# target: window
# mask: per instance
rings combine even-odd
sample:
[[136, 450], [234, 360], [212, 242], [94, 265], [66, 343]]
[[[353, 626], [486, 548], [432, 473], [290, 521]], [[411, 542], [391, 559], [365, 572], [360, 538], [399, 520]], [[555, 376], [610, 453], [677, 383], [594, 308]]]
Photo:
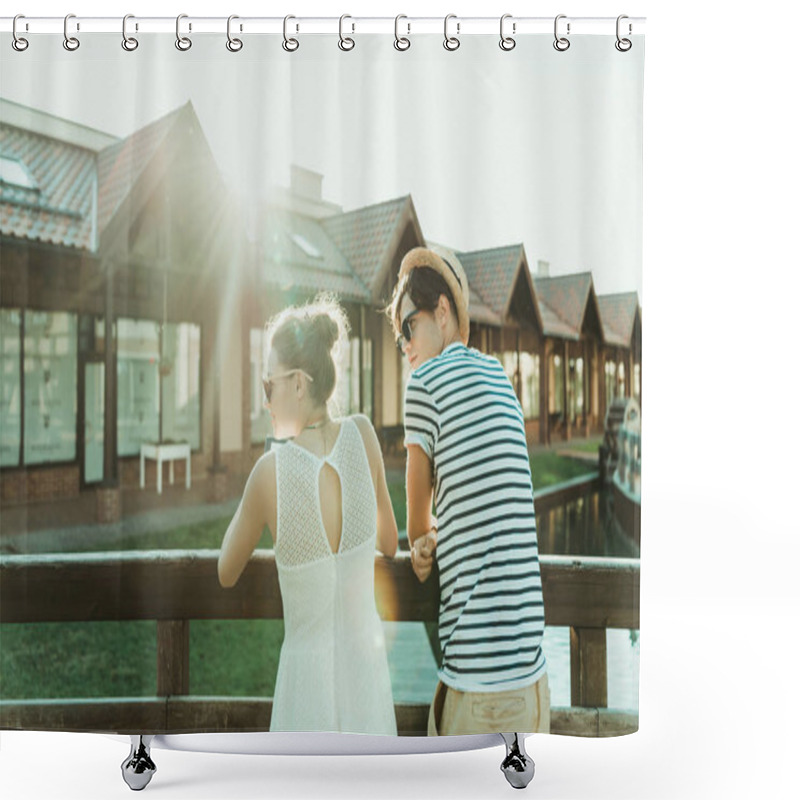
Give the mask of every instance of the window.
[[200, 326], [188, 323], [168, 323], [164, 326], [163, 341], [164, 359], [160, 373], [163, 379], [162, 392], [163, 403], [162, 416], [162, 436], [163, 440], [188, 441], [194, 451], [200, 449]]
[[617, 395], [617, 380], [616, 376], [617, 370], [616, 363], [612, 361], [605, 361], [605, 368], [606, 400], [606, 406], [609, 406]]
[[141, 442], [157, 442], [159, 437], [160, 389], [159, 382], [159, 324], [152, 321], [140, 321], [120, 318], [117, 323], [117, 448], [119, 456], [139, 455]]
[[526, 352], [520, 352], [521, 392], [522, 396], [521, 403], [525, 418], [535, 418], [539, 416], [539, 356]]
[[262, 381], [263, 374], [266, 370], [266, 331], [262, 329], [251, 329], [250, 335], [250, 438], [251, 444], [264, 444], [266, 437], [272, 433], [269, 415], [264, 405], [264, 395]]
[[291, 233], [289, 235], [294, 244], [298, 247], [308, 256], [315, 259], [320, 260], [323, 258], [322, 253], [303, 236], [297, 233]]
[[200, 448], [200, 393], [201, 333], [199, 326], [189, 323], [168, 323], [162, 327], [159, 323], [147, 320], [119, 319], [117, 325], [117, 447], [119, 456], [139, 455], [141, 442], [158, 442], [160, 431], [162, 440], [187, 441], [195, 451]]
[[0, 371], [2, 375], [0, 382], [0, 466], [19, 466], [21, 436], [21, 383], [20, 364], [21, 336], [21, 314], [19, 309], [3, 309], [0, 313]]
[[0, 182], [24, 188], [38, 191], [39, 187], [36, 181], [25, 165], [17, 158], [5, 156], [0, 156]]
[[52, 312], [26, 311], [24, 345], [24, 464], [29, 465], [76, 460], [77, 398], [77, 315], [64, 312]]

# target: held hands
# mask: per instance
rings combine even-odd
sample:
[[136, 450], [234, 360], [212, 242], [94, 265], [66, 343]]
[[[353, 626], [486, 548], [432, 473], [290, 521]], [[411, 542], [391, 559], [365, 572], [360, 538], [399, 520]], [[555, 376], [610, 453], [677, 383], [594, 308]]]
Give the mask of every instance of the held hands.
[[433, 558], [433, 553], [436, 547], [437, 541], [437, 529], [434, 527], [424, 535], [416, 539], [411, 549], [411, 561], [412, 567], [416, 575], [420, 582], [425, 582], [429, 576], [432, 568]]

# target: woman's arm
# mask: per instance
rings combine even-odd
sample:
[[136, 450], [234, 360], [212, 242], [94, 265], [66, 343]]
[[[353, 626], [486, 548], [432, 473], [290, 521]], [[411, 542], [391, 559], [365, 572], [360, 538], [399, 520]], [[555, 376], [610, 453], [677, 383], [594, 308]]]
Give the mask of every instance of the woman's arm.
[[259, 459], [250, 474], [239, 506], [227, 529], [221, 548], [218, 564], [218, 576], [220, 584], [225, 588], [230, 588], [236, 584], [261, 537], [264, 528], [272, 517], [270, 512], [275, 503], [275, 453], [269, 453]]
[[363, 438], [373, 479], [377, 500], [377, 547], [385, 556], [394, 557], [397, 551], [398, 537], [397, 525], [386, 480], [385, 469], [379, 441], [371, 422], [365, 415], [359, 414], [353, 416]]
[[407, 508], [407, 532], [409, 540], [409, 544], [413, 546], [415, 540], [424, 535], [436, 525], [436, 521], [431, 512], [433, 497], [433, 474], [431, 462], [421, 446], [413, 444], [408, 447], [406, 476]]

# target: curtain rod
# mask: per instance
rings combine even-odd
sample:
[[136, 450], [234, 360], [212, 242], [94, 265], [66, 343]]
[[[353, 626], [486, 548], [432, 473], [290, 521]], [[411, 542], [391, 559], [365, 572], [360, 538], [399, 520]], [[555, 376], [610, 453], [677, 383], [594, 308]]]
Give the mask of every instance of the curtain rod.
[[[341, 30], [346, 34], [394, 34], [397, 23], [400, 35], [429, 34], [444, 34], [445, 17], [422, 17], [402, 16], [396, 21], [395, 17], [366, 17], [346, 15], [340, 23], [340, 17], [317, 17], [293, 16], [289, 23], [289, 31], [295, 34], [338, 34]], [[616, 35], [617, 17], [572, 17], [560, 14], [559, 29], [571, 34]], [[448, 29], [451, 35], [499, 34], [501, 17], [460, 17], [454, 15], [450, 18]], [[553, 34], [555, 17], [517, 17], [506, 15], [504, 31], [508, 35]], [[232, 21], [232, 30], [238, 34], [284, 34], [284, 17], [253, 17], [241, 16]], [[122, 33], [122, 17], [84, 17], [70, 14], [69, 33]], [[228, 17], [199, 17], [181, 14], [180, 27], [182, 34], [227, 34]], [[64, 34], [65, 17], [20, 16], [17, 22], [17, 34]], [[143, 33], [176, 33], [176, 17], [134, 17], [128, 19], [128, 31]], [[622, 24], [623, 36], [644, 34], [646, 17], [626, 17]], [[11, 33], [13, 28], [13, 17], [0, 17], [0, 31]]]

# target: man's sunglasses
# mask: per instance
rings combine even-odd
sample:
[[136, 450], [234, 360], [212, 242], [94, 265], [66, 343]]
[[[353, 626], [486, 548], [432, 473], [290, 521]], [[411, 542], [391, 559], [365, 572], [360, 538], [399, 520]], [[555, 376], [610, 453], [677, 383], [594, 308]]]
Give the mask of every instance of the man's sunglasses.
[[406, 343], [410, 343], [412, 336], [412, 332], [410, 326], [410, 320], [422, 310], [420, 309], [415, 309], [406, 316], [402, 322], [401, 327], [402, 333], [397, 336], [396, 342], [398, 350], [402, 353]]

